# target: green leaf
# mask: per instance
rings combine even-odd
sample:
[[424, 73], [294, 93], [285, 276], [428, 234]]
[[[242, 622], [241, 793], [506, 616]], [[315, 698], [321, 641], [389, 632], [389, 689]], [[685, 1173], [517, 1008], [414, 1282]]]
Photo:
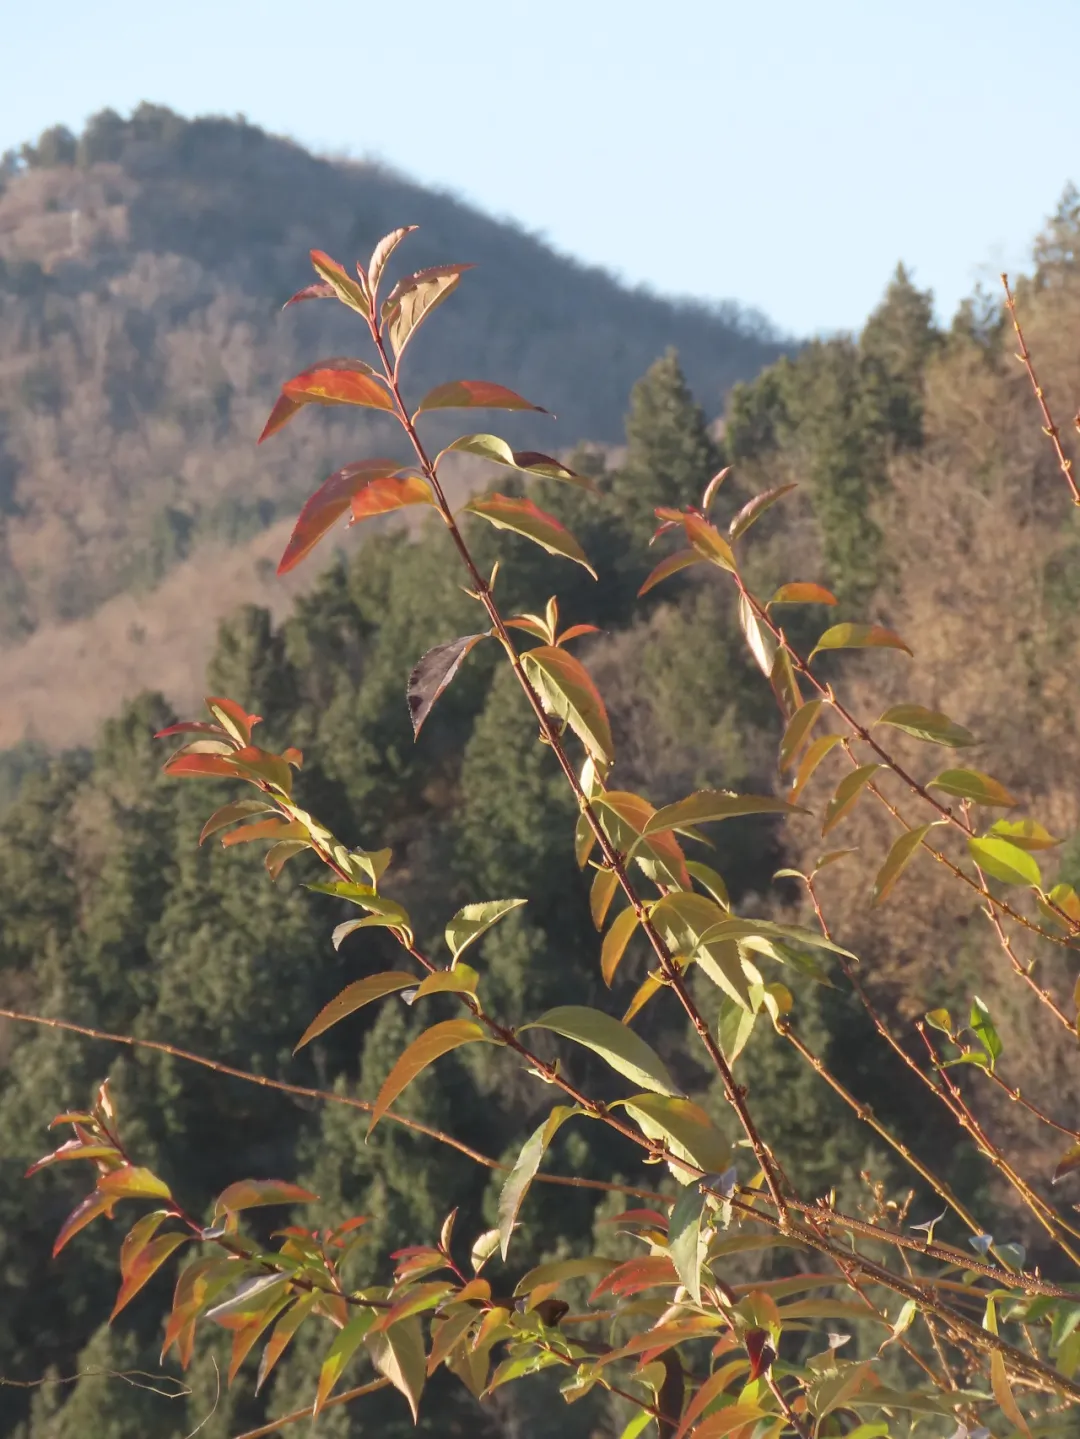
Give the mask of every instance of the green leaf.
[[614, 760], [613, 744], [607, 713], [599, 693], [582, 664], [564, 649], [540, 645], [522, 656], [522, 665], [547, 712], [567, 723], [594, 759], [610, 763]]
[[477, 971], [467, 964], [457, 964], [447, 970], [438, 970], [427, 975], [418, 986], [411, 1002], [435, 993], [461, 993], [473, 995], [477, 990], [479, 979]]
[[989, 1058], [989, 1067], [992, 1071], [1003, 1050], [1002, 1042], [986, 1006], [977, 995], [973, 1000], [969, 1022], [972, 1031], [983, 1045]]
[[810, 659], [822, 651], [853, 648], [886, 647], [902, 650], [910, 655], [911, 651], [907, 644], [891, 630], [877, 625], [866, 624], [843, 623], [831, 627], [822, 634], [810, 655]]
[[385, 1080], [376, 1100], [368, 1130], [369, 1135], [397, 1096], [427, 1067], [439, 1057], [463, 1045], [488, 1039], [486, 1031], [477, 1023], [470, 1020], [456, 1019], [439, 1023], [420, 1034], [399, 1057]]
[[619, 1439], [637, 1439], [653, 1421], [653, 1415], [649, 1409], [643, 1409], [631, 1417], [621, 1432]]
[[[731, 1147], [704, 1110], [690, 1100], [639, 1092], [622, 1103], [625, 1111], [639, 1126], [647, 1137], [664, 1141], [674, 1154], [696, 1165], [707, 1173], [722, 1173], [730, 1165]], [[680, 1183], [688, 1182], [685, 1171], [672, 1169]]]
[[723, 878], [718, 872], [709, 866], [697, 861], [687, 860], [686, 865], [688, 873], [700, 883], [717, 902], [725, 909], [730, 909], [730, 901], [728, 891]]
[[865, 787], [883, 766], [875, 763], [857, 767], [841, 781], [827, 807], [821, 832], [823, 836], [832, 830], [839, 822], [854, 806]]
[[792, 941], [796, 943], [825, 949], [857, 961], [857, 956], [827, 939], [821, 933], [800, 927], [756, 919], [729, 918], [707, 931], [702, 937], [703, 942], [713, 942], [723, 939], [740, 940], [757, 937]]
[[466, 512], [480, 516], [497, 528], [504, 529], [532, 540], [551, 554], [565, 557], [581, 565], [596, 579], [596, 573], [575, 538], [558, 520], [540, 509], [528, 497], [512, 497], [498, 494], [472, 499], [464, 508]]
[[948, 769], [939, 774], [936, 778], [928, 782], [927, 789], [939, 789], [945, 793], [988, 806], [1011, 808], [1018, 804], [1017, 800], [1000, 782], [979, 771], [967, 769]]
[[437, 646], [426, 652], [409, 676], [407, 688], [407, 699], [414, 736], [417, 737], [423, 724], [435, 703], [453, 679], [470, 650], [483, 639], [488, 637], [485, 632], [461, 637]]
[[989, 836], [1003, 838], [1020, 848], [1029, 851], [1037, 851], [1055, 847], [1063, 841], [1054, 837], [1039, 823], [1031, 819], [1010, 820], [1003, 818], [994, 822], [988, 832]]
[[674, 954], [692, 959], [726, 993], [748, 1010], [752, 1008], [748, 981], [736, 946], [729, 941], [706, 942], [705, 935], [726, 917], [724, 910], [712, 900], [694, 892], [684, 892], [664, 896], [654, 905], [650, 915], [651, 921]]
[[779, 768], [782, 774], [790, 767], [803, 743], [808, 736], [824, 704], [823, 699], [812, 699], [801, 706], [792, 716], [786, 727], [780, 746], [779, 755]]
[[382, 306], [381, 317], [397, 361], [414, 333], [431, 312], [446, 299], [459, 283], [462, 273], [473, 266], [467, 264], [435, 267], [419, 271], [398, 282]]
[[317, 1416], [339, 1379], [346, 1365], [352, 1357], [374, 1323], [377, 1316], [376, 1311], [369, 1309], [359, 1309], [337, 1334], [320, 1369], [315, 1401], [312, 1411], [312, 1418]]
[[647, 836], [663, 831], [748, 815], [769, 814], [787, 814], [800, 812], [798, 806], [772, 796], [738, 795], [727, 791], [703, 790], [695, 793], [682, 800], [661, 808], [648, 821], [642, 833]]
[[1042, 878], [1038, 865], [1029, 853], [1006, 840], [997, 838], [968, 838], [968, 849], [978, 867], [992, 877], [1006, 884], [1042, 887]]
[[668, 1252], [679, 1278], [695, 1304], [701, 1304], [701, 1272], [708, 1244], [708, 1230], [702, 1224], [705, 1197], [698, 1183], [693, 1181], [679, 1192], [672, 1209], [669, 1224]]
[[729, 534], [732, 541], [738, 540], [756, 521], [764, 512], [786, 494], [798, 487], [796, 483], [791, 483], [768, 490], [755, 496], [739, 510], [730, 523]]
[[520, 1208], [530, 1184], [538, 1170], [545, 1151], [563, 1123], [572, 1115], [581, 1111], [571, 1106], [556, 1106], [525, 1143], [500, 1193], [498, 1208], [498, 1224], [502, 1259], [506, 1259], [510, 1240]]
[[833, 748], [841, 742], [842, 736], [837, 733], [830, 733], [818, 737], [809, 745], [799, 765], [791, 792], [791, 802], [794, 803], [820, 764]]
[[628, 944], [639, 922], [635, 910], [631, 907], [627, 907], [618, 914], [604, 937], [601, 953], [601, 971], [605, 984], [610, 988], [617, 968], [624, 954]]
[[307, 1203], [318, 1202], [319, 1196], [293, 1183], [277, 1180], [243, 1180], [228, 1186], [219, 1196], [215, 1204], [214, 1215], [216, 1220], [226, 1214], [269, 1205]]
[[465, 452], [504, 466], [541, 477], [560, 480], [595, 493], [597, 488], [591, 479], [572, 470], [554, 458], [539, 452], [527, 451], [513, 451], [504, 439], [490, 434], [474, 434], [461, 437], [448, 446], [444, 453], [451, 451]]
[[523, 410], [548, 413], [544, 408], [533, 404], [514, 392], [500, 385], [485, 381], [461, 380], [446, 383], [435, 388], [426, 395], [417, 408], [416, 415], [437, 409], [454, 408], [495, 408], [509, 410]]
[[504, 899], [468, 904], [458, 911], [446, 927], [445, 938], [455, 963], [467, 947], [476, 941], [504, 916], [513, 910], [527, 903], [526, 899]]
[[975, 744], [976, 740], [969, 730], [953, 721], [945, 714], [914, 704], [903, 704], [890, 708], [883, 713], [877, 722], [895, 727], [919, 739], [956, 748]]
[[339, 949], [344, 940], [351, 934], [361, 929], [384, 927], [403, 930], [411, 934], [407, 913], [402, 909], [400, 915], [390, 912], [371, 914], [362, 919], [346, 921], [334, 928], [331, 938], [335, 949]]
[[723, 1054], [729, 1066], [734, 1064], [752, 1034], [757, 1014], [726, 994], [722, 1000], [718, 1024], [718, 1037]]
[[587, 1047], [604, 1059], [613, 1069], [643, 1087], [660, 1094], [678, 1097], [679, 1092], [658, 1055], [639, 1035], [617, 1020], [601, 1011], [586, 1006], [568, 1005], [549, 1010], [537, 1020], [523, 1026], [522, 1030], [536, 1028], [550, 1030]]
[[877, 904], [883, 902], [935, 823], [934, 822], [917, 827], [900, 835], [892, 845], [885, 861], [878, 873], [874, 882], [872, 903]]
[[418, 1316], [412, 1316], [395, 1324], [384, 1332], [374, 1332], [367, 1335], [366, 1342], [375, 1367], [407, 1400], [415, 1423], [418, 1416], [418, 1406], [426, 1375], [426, 1360], [422, 1330]]
[[951, 1037], [955, 1032], [952, 1019], [949, 1011], [943, 1008], [937, 1008], [927, 1013], [925, 1017], [926, 1022], [934, 1029]]

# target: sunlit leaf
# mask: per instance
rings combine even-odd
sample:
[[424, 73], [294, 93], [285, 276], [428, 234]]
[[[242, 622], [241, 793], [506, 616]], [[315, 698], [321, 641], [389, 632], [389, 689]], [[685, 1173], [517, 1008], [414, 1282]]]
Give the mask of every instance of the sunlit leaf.
[[971, 1029], [986, 1051], [989, 1061], [989, 1067], [992, 1072], [1003, 1050], [1002, 1042], [987, 1007], [977, 995], [973, 1001], [969, 1021]]
[[786, 494], [798, 487], [796, 483], [791, 483], [768, 490], [755, 496], [739, 510], [730, 523], [729, 534], [732, 541], [738, 540], [757, 520], [762, 514]]
[[994, 822], [988, 832], [988, 836], [1006, 839], [1019, 848], [1030, 851], [1038, 851], [1055, 847], [1063, 841], [1052, 836], [1041, 824], [1031, 819], [1010, 820], [1002, 818]]
[[393, 400], [386, 386], [366, 362], [345, 357], [323, 360], [286, 382], [259, 438], [259, 444], [281, 429], [303, 406], [313, 403], [324, 405], [346, 404], [388, 412], [393, 411]]
[[376, 1100], [368, 1130], [369, 1135], [397, 1096], [429, 1065], [443, 1055], [466, 1044], [485, 1040], [489, 1037], [483, 1027], [471, 1020], [455, 1019], [436, 1024], [419, 1035], [398, 1058], [383, 1084]]
[[461, 380], [445, 383], [430, 391], [421, 402], [416, 411], [416, 415], [438, 409], [493, 408], [517, 411], [521, 410], [548, 413], [543, 407], [533, 404], [511, 390], [494, 383], [476, 380]]
[[433, 267], [419, 271], [398, 282], [382, 306], [381, 314], [384, 330], [388, 334], [395, 357], [398, 362], [409, 340], [430, 313], [446, 299], [459, 284], [462, 273], [471, 268], [470, 264]]
[[595, 493], [597, 487], [591, 479], [572, 470], [560, 461], [541, 452], [527, 451], [513, 451], [506, 441], [497, 436], [482, 433], [463, 436], [451, 443], [443, 453], [454, 451], [468, 453], [504, 466], [541, 477], [560, 480]]
[[319, 250], [311, 250], [310, 257], [314, 268], [324, 284], [328, 284], [336, 297], [349, 307], [355, 310], [366, 318], [370, 312], [368, 297], [362, 284], [350, 276], [338, 262]]
[[811, 699], [800, 707], [793, 715], [788, 723], [781, 741], [779, 753], [779, 768], [782, 774], [791, 766], [799, 750], [809, 734], [824, 704], [823, 699]]
[[853, 648], [886, 647], [902, 650], [910, 655], [911, 651], [907, 644], [891, 630], [877, 625], [843, 623], [832, 627], [822, 634], [811, 653], [810, 658], [823, 651]]
[[340, 518], [352, 510], [353, 521], [417, 504], [432, 504], [429, 487], [417, 477], [397, 478], [401, 465], [393, 460], [377, 458], [348, 465], [332, 474], [305, 502], [278, 566], [279, 576], [289, 572], [307, 555]]
[[1042, 879], [1038, 864], [1030, 854], [1009, 841], [998, 838], [968, 838], [968, 848], [976, 864], [988, 875], [1006, 884], [1041, 887]]
[[99, 1215], [104, 1213], [110, 1216], [119, 1196], [103, 1192], [98, 1189], [82, 1200], [65, 1220], [58, 1233], [52, 1249], [54, 1259], [70, 1239]]
[[619, 1021], [597, 1009], [576, 1005], [566, 1005], [550, 1010], [521, 1029], [538, 1028], [550, 1030], [583, 1045], [596, 1053], [618, 1072], [641, 1086], [654, 1092], [677, 1097], [679, 1092], [658, 1055], [640, 1036]]
[[98, 1191], [114, 1197], [151, 1198], [172, 1200], [172, 1195], [167, 1185], [147, 1168], [125, 1164], [98, 1178]]
[[270, 811], [271, 807], [264, 801], [251, 799], [236, 801], [219, 808], [206, 822], [200, 834], [199, 841], [200, 845], [208, 838], [227, 826], [245, 818]]
[[919, 739], [956, 748], [975, 744], [976, 740], [969, 730], [953, 721], [945, 714], [914, 704], [903, 704], [888, 708], [876, 722], [897, 728]]
[[943, 770], [939, 776], [930, 780], [926, 790], [940, 790], [946, 794], [954, 794], [963, 800], [971, 800], [976, 804], [988, 804], [999, 809], [1010, 809], [1020, 802], [997, 780], [979, 770]]
[[543, 1263], [527, 1272], [519, 1282], [514, 1291], [515, 1298], [529, 1294], [541, 1287], [560, 1284], [578, 1278], [592, 1278], [607, 1275], [617, 1267], [617, 1261], [599, 1256], [589, 1256], [557, 1260]]
[[268, 1205], [307, 1203], [318, 1202], [318, 1196], [294, 1183], [272, 1179], [268, 1180], [243, 1180], [228, 1186], [219, 1196], [215, 1204], [214, 1215], [219, 1218], [225, 1214]]
[[475, 994], [479, 980], [478, 972], [466, 963], [460, 963], [447, 970], [437, 970], [427, 975], [416, 988], [412, 1002], [434, 993]]
[[464, 636], [437, 646], [427, 652], [410, 674], [407, 689], [407, 697], [414, 736], [418, 736], [421, 728], [436, 701], [453, 679], [465, 658], [476, 644], [487, 637], [485, 633]]
[[581, 565], [596, 579], [596, 573], [574, 536], [552, 516], [541, 510], [528, 497], [513, 497], [494, 494], [472, 499], [464, 508], [466, 512], [480, 516], [497, 528], [504, 529], [532, 540], [549, 553], [567, 558]]
[[792, 925], [780, 924], [760, 919], [747, 919], [731, 917], [726, 919], [704, 933], [702, 937], [703, 942], [715, 942], [725, 939], [733, 939], [737, 941], [759, 937], [769, 939], [788, 940], [798, 944], [825, 949], [856, 961], [858, 956], [827, 939], [819, 932]]
[[876, 904], [882, 902], [888, 895], [903, 871], [914, 856], [934, 824], [930, 823], [905, 832], [895, 840], [884, 863], [878, 873], [874, 882], [872, 903]]
[[1080, 1144], [1073, 1144], [1061, 1157], [1054, 1170], [1051, 1181], [1055, 1185], [1070, 1174], [1080, 1168]]
[[663, 560], [655, 566], [637, 592], [640, 598], [662, 581], [683, 570], [697, 564], [703, 563], [703, 557], [693, 549], [677, 551]]
[[842, 736], [836, 733], [821, 735], [809, 745], [800, 762], [791, 792], [791, 803], [795, 802], [822, 761], [834, 747], [841, 742]]
[[614, 870], [604, 868], [596, 870], [590, 890], [590, 912], [594, 925], [598, 930], [602, 929], [611, 903], [620, 886], [619, 878]]
[[499, 1196], [498, 1213], [501, 1255], [505, 1262], [511, 1236], [525, 1195], [538, 1169], [545, 1152], [565, 1120], [578, 1111], [573, 1106], [556, 1106], [524, 1144], [513, 1167], [504, 1184]]
[[606, 984], [610, 987], [619, 964], [638, 924], [638, 917], [633, 907], [626, 907], [616, 916], [603, 940], [601, 955], [601, 973]]
[[309, 1025], [294, 1049], [294, 1053], [338, 1022], [362, 1007], [392, 993], [416, 986], [418, 982], [416, 975], [404, 972], [386, 972], [370, 976], [350, 984], [329, 1002], [318, 1014]]
[[374, 248], [367, 270], [368, 287], [374, 302], [386, 264], [400, 243], [418, 228], [415, 224], [395, 229], [380, 239]]
[[1032, 1432], [1015, 1398], [1002, 1353], [996, 1349], [991, 1353], [990, 1368], [991, 1387], [998, 1406], [1009, 1422], [1027, 1439], [1032, 1439]]
[[1045, 898], [1038, 896], [1036, 902], [1040, 911], [1049, 922], [1060, 928], [1067, 928], [1070, 919], [1073, 925], [1080, 925], [1080, 898], [1072, 886], [1066, 883], [1059, 883], [1053, 887]]
[[365, 1340], [375, 1367], [407, 1400], [415, 1423], [418, 1413], [418, 1405], [426, 1377], [426, 1360], [421, 1326], [416, 1316], [400, 1321], [385, 1331], [371, 1331]]
[[192, 1237], [186, 1233], [172, 1232], [156, 1237], [145, 1244], [128, 1264], [124, 1273], [123, 1280], [110, 1316], [110, 1323], [147, 1282], [177, 1248]]
[[339, 1380], [344, 1369], [374, 1323], [377, 1316], [375, 1310], [360, 1308], [336, 1336], [321, 1367], [312, 1414], [314, 1418], [319, 1412]]
[[701, 1224], [705, 1198], [697, 1182], [683, 1187], [673, 1206], [669, 1223], [668, 1252], [679, 1278], [695, 1304], [701, 1303], [701, 1272], [708, 1244], [708, 1230]]
[[287, 308], [293, 304], [319, 298], [333, 298], [337, 295], [334, 287], [325, 281], [318, 281], [308, 285], [292, 295], [283, 305], [282, 309]]
[[273, 1322], [288, 1306], [292, 1296], [286, 1288], [279, 1292], [271, 1294], [263, 1308], [256, 1314], [234, 1328], [226, 1381], [231, 1385], [250, 1351]]
[[680, 516], [688, 539], [693, 549], [709, 561], [730, 572], [735, 572], [736, 568], [734, 558], [728, 543], [714, 526], [699, 516], [690, 514]]
[[647, 823], [643, 831], [646, 836], [668, 829], [675, 829], [749, 815], [797, 813], [798, 807], [784, 800], [770, 796], [740, 795], [718, 790], [703, 790], [658, 810]]
[[456, 914], [446, 927], [445, 938], [455, 962], [469, 945], [477, 940], [508, 913], [526, 903], [526, 899], [507, 899], [482, 902], [466, 905]]
[[522, 658], [522, 664], [546, 711], [567, 723], [594, 758], [609, 763], [614, 759], [613, 745], [607, 713], [600, 695], [587, 672], [577, 659], [564, 650], [542, 645], [527, 652]]
[[222, 847], [232, 847], [239, 844], [261, 840], [302, 840], [306, 844], [309, 840], [308, 827], [297, 821], [288, 821], [279, 816], [273, 818], [257, 821], [234, 828], [222, 838]]
[[[730, 1162], [732, 1148], [704, 1110], [690, 1100], [640, 1092], [622, 1103], [624, 1110], [639, 1126], [647, 1137], [662, 1140], [677, 1155], [711, 1174], [724, 1172]], [[674, 1176], [685, 1184], [688, 1177], [685, 1172], [673, 1169]]]
[[779, 646], [779, 642], [769, 627], [761, 618], [745, 594], [740, 594], [738, 608], [740, 624], [752, 655], [759, 668], [767, 678], [771, 675]]
[[769, 601], [769, 605], [800, 603], [815, 603], [833, 606], [837, 605], [837, 599], [829, 590], [817, 584], [805, 582], [796, 582], [786, 584], [777, 589]]
[[840, 820], [852, 809], [865, 787], [883, 766], [875, 763], [858, 767], [842, 779], [828, 805], [826, 810], [821, 832], [823, 836], [831, 831]]

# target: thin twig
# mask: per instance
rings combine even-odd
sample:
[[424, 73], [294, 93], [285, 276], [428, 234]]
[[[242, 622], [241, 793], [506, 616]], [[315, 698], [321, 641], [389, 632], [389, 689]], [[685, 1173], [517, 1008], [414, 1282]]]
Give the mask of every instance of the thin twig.
[[1007, 274], [1002, 273], [1001, 278], [1006, 298], [1006, 303], [1021, 352], [1017, 357], [1024, 366], [1042, 415], [1044, 432], [1051, 440], [1060, 469], [1069, 488], [1074, 505], [1080, 506], [1080, 491], [1073, 473], [1073, 462], [1064, 452], [1060, 432], [1054, 420], [1044, 391], [1037, 377], [1018, 317], [1012, 292]]

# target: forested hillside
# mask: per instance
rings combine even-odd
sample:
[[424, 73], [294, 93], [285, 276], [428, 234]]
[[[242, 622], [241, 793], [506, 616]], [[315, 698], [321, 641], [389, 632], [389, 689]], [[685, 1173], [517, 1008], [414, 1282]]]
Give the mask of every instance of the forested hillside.
[[[125, 121], [108, 110], [90, 120], [82, 136], [54, 129], [0, 166], [0, 645], [91, 613], [120, 592], [150, 592], [176, 565], [208, 543], [239, 545], [294, 509], [319, 467], [351, 445], [360, 453], [378, 427], [361, 421], [302, 422], [273, 453], [255, 451], [254, 442], [280, 379], [307, 360], [348, 350], [349, 327], [326, 307], [279, 308], [311, 276], [305, 254], [313, 245], [347, 257], [368, 253], [377, 237], [403, 220], [420, 226], [408, 263], [419, 268], [455, 256], [479, 266], [474, 281], [445, 312], [445, 322], [417, 361], [412, 381], [423, 390], [451, 373], [499, 377], [558, 416], [518, 420], [515, 436], [553, 449], [618, 439], [629, 386], [657, 356], [673, 345], [711, 418], [720, 414], [726, 391], [781, 353], [778, 338], [763, 319], [730, 303], [713, 307], [662, 300], [555, 254], [539, 239], [373, 164], [322, 159], [239, 120], [184, 118], [146, 104]], [[193, 615], [216, 619], [227, 610], [196, 580], [180, 599]], [[48, 686], [51, 678], [15, 662], [19, 685]], [[252, 593], [261, 593], [253, 570], [262, 552], [246, 559]]]
[[[1063, 514], [1049, 457], [997, 302], [972, 303], [942, 332], [926, 299], [901, 271], [860, 336], [817, 342], [732, 394], [722, 454], [672, 355], [653, 364], [632, 393], [623, 460], [610, 468], [583, 452], [601, 492], [544, 494], [596, 564], [601, 583], [521, 542], [477, 528], [469, 538], [485, 568], [503, 555], [502, 605], [538, 609], [556, 587], [565, 622], [596, 622], [604, 632], [581, 649], [612, 710], [620, 785], [664, 803], [699, 785], [767, 789], [780, 733], [771, 698], [745, 648], [729, 589], [694, 572], [639, 600], [654, 505], [693, 503], [724, 459], [736, 465], [716, 504], [725, 519], [755, 490], [798, 480], [794, 505], [771, 512], [750, 560], [759, 589], [793, 574], [831, 584], [842, 596], [837, 618], [881, 618], [901, 631], [915, 653], [842, 662], [866, 718], [903, 699], [949, 694], [949, 711], [979, 736], [978, 762], [1014, 786], [1066, 843], [1043, 863], [1080, 879], [1080, 730], [1073, 704], [1080, 532]], [[514, 685], [478, 649], [414, 745], [403, 693], [406, 671], [427, 648], [470, 627], [470, 608], [443, 534], [372, 536], [324, 574], [281, 624], [248, 607], [223, 624], [206, 683], [264, 716], [269, 741], [303, 747], [302, 801], [353, 844], [392, 843], [388, 890], [407, 902], [426, 945], [460, 902], [519, 893], [530, 902], [484, 939], [479, 959], [490, 1004], [510, 1023], [590, 983], [597, 940], [572, 850], [573, 805]], [[152, 695], [123, 708], [88, 755], [65, 758], [30, 776], [0, 822], [0, 992], [6, 1004], [171, 1043], [243, 1068], [371, 1099], [417, 1018], [396, 1001], [354, 1017], [294, 1059], [289, 1052], [307, 1018], [348, 980], [382, 966], [383, 938], [369, 930], [331, 949], [334, 902], [303, 889], [302, 858], [272, 888], [256, 856], [195, 843], [217, 789], [162, 778], [163, 747], [149, 737], [170, 714]], [[345, 1107], [294, 1101], [154, 1055], [7, 1025], [1, 1032], [0, 1151], [0, 1375], [41, 1387], [0, 1389], [1, 1430], [24, 1439], [181, 1439], [192, 1432], [223, 1439], [309, 1401], [316, 1357], [301, 1338], [258, 1399], [248, 1376], [226, 1392], [205, 1344], [174, 1399], [143, 1386], [156, 1361], [167, 1282], [159, 1276], [109, 1330], [116, 1246], [107, 1223], [86, 1230], [53, 1262], [48, 1249], [81, 1183], [56, 1169], [24, 1182], [19, 1170], [44, 1149], [47, 1118], [86, 1099], [92, 1081], [110, 1072], [130, 1143], [198, 1208], [231, 1179], [250, 1174], [298, 1178], [322, 1197], [311, 1223], [368, 1213], [372, 1255], [432, 1235], [455, 1204], [474, 1228], [493, 1219], [498, 1179], [411, 1132], [383, 1124], [365, 1144], [366, 1117]], [[794, 914], [798, 892], [773, 872], [812, 864], [822, 848], [858, 847], [821, 876], [841, 941], [861, 953], [872, 993], [899, 1020], [978, 988], [994, 1009], [1018, 1079], [1053, 1110], [1076, 1111], [1074, 1051], [1033, 1039], [1024, 1006], [998, 996], [990, 930], [942, 893], [910, 907], [901, 888], [872, 931], [865, 921], [867, 888], [887, 842], [862, 810], [823, 845], [816, 829], [745, 818], [722, 826], [709, 859], [747, 909]], [[871, 1049], [862, 1012], [810, 962], [788, 971], [801, 1035], [945, 1176], [993, 1232], [1023, 1240], [1048, 1273], [1055, 1261], [965, 1150], [913, 1106], [904, 1070]], [[845, 1205], [870, 1204], [858, 1172], [898, 1185], [895, 1160], [770, 1029], [759, 1023], [739, 1068], [761, 1127], [804, 1193], [823, 1193], [842, 1174]], [[410, 1087], [400, 1108], [498, 1159], [513, 1158], [537, 1118], [536, 1097], [494, 1051], [465, 1051]], [[567, 1409], [542, 1374], [478, 1407], [461, 1387], [435, 1380], [420, 1412], [423, 1434], [608, 1436], [620, 1432], [599, 1390]], [[1030, 337], [1064, 412], [1080, 393], [1078, 210], [1068, 201], [1036, 250], [1036, 274], [1021, 290]], [[500, 1287], [540, 1258], [627, 1245], [589, 1189], [532, 1189], [509, 1267], [485, 1270]], [[616, 1172], [649, 1189], [667, 1181], [600, 1126], [560, 1132], [552, 1166], [583, 1178]], [[730, 1133], [730, 1112], [689, 1050], [682, 1014], [661, 1004], [642, 1027], [683, 1087]], [[321, 1416], [323, 1435], [413, 1432], [399, 1395]], [[341, 431], [295, 424], [288, 495], [311, 487]], [[801, 1260], [775, 1250], [737, 1260], [729, 1276], [785, 1272]], [[1043, 1143], [1004, 1102], [999, 1110], [971, 1092], [1038, 1159]], [[1056, 949], [1042, 981], [1071, 995], [1075, 963]], [[1013, 761], [1033, 733], [1050, 759], [1042, 772]], [[631, 951], [615, 988], [629, 999], [645, 960]], [[938, 1210], [928, 1192], [916, 1198], [920, 1218]], [[838, 779], [826, 762], [814, 785]]]

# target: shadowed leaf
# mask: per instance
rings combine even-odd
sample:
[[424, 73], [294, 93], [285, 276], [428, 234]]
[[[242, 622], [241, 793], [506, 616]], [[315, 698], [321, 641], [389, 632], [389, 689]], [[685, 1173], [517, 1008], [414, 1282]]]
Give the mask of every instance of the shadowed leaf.
[[933, 822], [908, 831], [898, 837], [891, 847], [887, 857], [876, 877], [873, 888], [873, 904], [881, 903], [888, 895], [905, 868], [918, 850], [929, 831], [935, 826]]
[[[722, 1173], [730, 1163], [731, 1147], [704, 1110], [690, 1100], [640, 1092], [624, 1102], [624, 1110], [639, 1126], [647, 1137], [662, 1140], [671, 1148], [673, 1153], [711, 1174]], [[680, 1183], [687, 1183], [687, 1173], [672, 1169]]]
[[969, 746], [976, 743], [975, 737], [964, 727], [954, 722], [945, 714], [913, 704], [904, 704], [891, 707], [882, 714], [878, 722], [897, 728], [919, 739], [956, 748]]
[[798, 807], [784, 800], [768, 796], [738, 795], [716, 790], [703, 790], [691, 795], [685, 799], [661, 808], [650, 818], [643, 831], [648, 836], [663, 830], [702, 824], [742, 816], [765, 814], [785, 814], [798, 812]]
[[309, 1203], [318, 1201], [318, 1196], [294, 1183], [272, 1179], [268, 1180], [243, 1180], [230, 1185], [219, 1195], [214, 1208], [215, 1217], [267, 1205]]
[[200, 845], [209, 837], [231, 824], [254, 815], [268, 812], [272, 808], [261, 800], [239, 800], [221, 807], [207, 820], [200, 834], [199, 841]]
[[833, 748], [841, 742], [842, 735], [834, 733], [820, 736], [809, 745], [799, 765], [791, 792], [791, 802], [794, 803], [822, 761]]
[[407, 688], [407, 697], [414, 736], [418, 736], [421, 728], [436, 701], [453, 679], [463, 661], [474, 646], [488, 635], [481, 633], [461, 637], [437, 646], [427, 652], [421, 659], [410, 675]]
[[827, 806], [821, 832], [823, 836], [830, 832], [854, 806], [865, 787], [883, 766], [875, 763], [858, 767], [840, 781], [832, 798]]
[[578, 660], [565, 651], [554, 647], [542, 646], [531, 650], [522, 657], [522, 663], [547, 712], [567, 722], [593, 758], [610, 763], [614, 759], [613, 746], [608, 718], [602, 699], [587, 672]]
[[540, 1165], [544, 1153], [565, 1120], [578, 1111], [573, 1106], [556, 1106], [525, 1143], [500, 1193], [498, 1208], [498, 1225], [502, 1258], [505, 1262], [511, 1236], [525, 1195]]
[[788, 723], [781, 741], [779, 753], [779, 768], [782, 774], [790, 767], [803, 743], [807, 738], [824, 704], [823, 699], [812, 699], [801, 706], [794, 714]]
[[375, 1366], [407, 1400], [415, 1424], [418, 1414], [418, 1405], [426, 1377], [426, 1361], [422, 1331], [418, 1318], [414, 1316], [397, 1323], [385, 1332], [370, 1333], [365, 1340]]

